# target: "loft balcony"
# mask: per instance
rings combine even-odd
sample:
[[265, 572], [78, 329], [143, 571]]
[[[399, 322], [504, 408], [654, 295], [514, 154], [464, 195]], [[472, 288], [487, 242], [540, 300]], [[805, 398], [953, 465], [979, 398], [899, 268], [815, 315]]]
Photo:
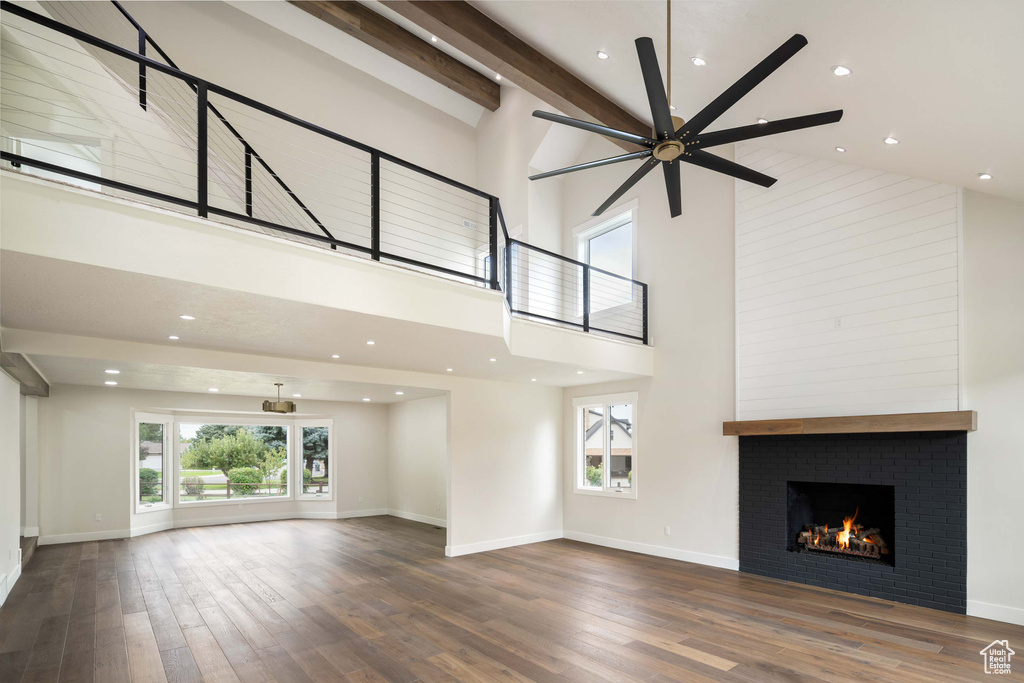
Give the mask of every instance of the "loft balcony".
[[[76, 260], [106, 239], [129, 240], [143, 232], [173, 250], [174, 240], [219, 241], [209, 230], [179, 219], [189, 215], [218, 230], [228, 226], [237, 245], [239, 230], [303, 247], [308, 264], [283, 253], [261, 262], [264, 281], [303, 277], [305, 266], [350, 289], [329, 302], [365, 314], [458, 328], [502, 338], [510, 350], [529, 348], [532, 357], [574, 356], [550, 335], [570, 331], [588, 334], [583, 357], [632, 373], [649, 374], [647, 285], [508, 237], [500, 199], [183, 71], [116, 2], [85, 5], [96, 17], [53, 19], [4, 1], [2, 160], [6, 171], [5, 205], [5, 251], [19, 244], [35, 257]], [[442, 281], [426, 288], [437, 293], [437, 311], [451, 305], [448, 314], [410, 312], [408, 302], [386, 302], [379, 289], [423, 288], [423, 274]], [[89, 199], [81, 191], [73, 193], [82, 204], [70, 209], [52, 196], [67, 189], [15, 181], [26, 174], [136, 203], [134, 208]], [[117, 234], [118, 218], [132, 214], [148, 228]], [[167, 264], [167, 278], [205, 278]], [[95, 259], [95, 267], [126, 267], [123, 259]], [[241, 252], [267, 259], [267, 242]], [[86, 31], [91, 26], [118, 27], [101, 37]], [[209, 276], [209, 287], [226, 285], [222, 278]], [[133, 251], [123, 242], [109, 242], [125, 253]], [[600, 350], [614, 340], [615, 354]], [[60, 242], [41, 244], [43, 233]]]

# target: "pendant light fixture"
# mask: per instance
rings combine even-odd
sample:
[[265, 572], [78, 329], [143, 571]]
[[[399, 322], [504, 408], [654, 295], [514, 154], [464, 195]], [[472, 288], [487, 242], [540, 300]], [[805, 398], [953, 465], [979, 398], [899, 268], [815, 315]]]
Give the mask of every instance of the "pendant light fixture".
[[278, 382], [274, 384], [277, 388], [277, 401], [265, 400], [262, 405], [263, 412], [284, 413], [293, 413], [297, 411], [297, 406], [295, 402], [286, 400], [282, 400], [280, 394], [283, 383]]

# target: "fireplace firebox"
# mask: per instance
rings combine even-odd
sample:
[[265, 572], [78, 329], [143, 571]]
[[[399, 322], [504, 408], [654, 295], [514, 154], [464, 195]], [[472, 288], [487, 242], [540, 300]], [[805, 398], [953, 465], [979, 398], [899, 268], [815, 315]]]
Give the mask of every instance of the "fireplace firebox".
[[895, 536], [894, 487], [888, 485], [806, 482], [789, 481], [787, 485], [787, 550], [794, 552], [806, 552], [838, 556], [895, 565], [895, 548], [892, 543]]

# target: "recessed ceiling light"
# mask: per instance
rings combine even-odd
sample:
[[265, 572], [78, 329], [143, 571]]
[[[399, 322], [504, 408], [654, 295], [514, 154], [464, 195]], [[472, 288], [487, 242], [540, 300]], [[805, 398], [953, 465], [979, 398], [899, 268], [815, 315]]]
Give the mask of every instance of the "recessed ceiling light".
[[108, 369], [104, 371], [106, 374], [117, 375], [115, 374], [120, 374], [120, 371], [115, 369]]
[[495, 362], [498, 360], [495, 358], [490, 358], [489, 361], [491, 362]]
[[375, 345], [375, 341], [371, 340], [367, 340], [366, 343], [366, 345], [371, 345], [369, 346]]
[[369, 402], [372, 400], [369, 398], [363, 398], [362, 401], [365, 402]]
[[446, 372], [453, 372], [453, 368], [446, 368]]
[[768, 123], [768, 120], [763, 118], [758, 118], [757, 121], [758, 124], [764, 124]]
[[840, 76], [847, 76], [851, 74], [851, 70], [847, 67], [842, 65], [837, 65], [832, 67], [833, 75]]
[[186, 314], [181, 314], [183, 315], [179, 315], [179, 318], [183, 320], [190, 321], [197, 319], [194, 316]]
[[992, 179], [992, 175], [988, 173], [983, 172], [978, 174], [978, 178], [981, 180], [988, 180]]
[[210, 392], [219, 392], [219, 389], [214, 387], [212, 387], [207, 389]]
[[301, 398], [302, 396], [301, 394], [297, 393], [296, 393], [292, 395], [294, 398]]
[[437, 36], [433, 35], [431, 35], [430, 40], [434, 43], [438, 42], [438, 40]]
[[331, 357], [334, 359], [339, 359], [340, 357], [341, 356], [337, 354], [333, 354]]
[[500, 81], [502, 80], [502, 76], [499, 74], [495, 74], [495, 80]]
[[584, 374], [584, 371], [582, 370], [578, 370], [576, 374], [580, 375]]
[[608, 59], [609, 55], [605, 52], [600, 50], [596, 52], [598, 59], [604, 60]]
[[898, 140], [892, 137], [886, 137], [884, 140], [885, 144], [890, 145], [895, 145], [900, 144]]
[[180, 338], [179, 336], [175, 335], [172, 335], [168, 336], [169, 341], [170, 340], [179, 340]]
[[114, 386], [118, 384], [116, 381], [106, 381], [104, 382], [106, 385], [113, 386]]
[[844, 153], [846, 152], [846, 149], [844, 147], [838, 146], [834, 148], [837, 152]]
[[694, 65], [699, 67], [706, 65], [706, 61], [703, 58], [696, 56], [691, 57], [691, 61]]
[[530, 382], [535, 382], [538, 380], [535, 378], [531, 378]]
[[400, 395], [398, 396], [404, 395], [404, 392], [402, 391], [397, 391], [396, 390], [395, 395]]

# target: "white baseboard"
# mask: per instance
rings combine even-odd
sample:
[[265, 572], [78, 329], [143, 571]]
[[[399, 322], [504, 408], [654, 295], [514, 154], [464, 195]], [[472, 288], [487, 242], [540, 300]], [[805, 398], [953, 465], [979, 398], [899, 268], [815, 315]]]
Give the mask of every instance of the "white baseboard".
[[971, 600], [967, 600], [967, 614], [971, 616], [993, 620], [1018, 625], [1024, 625], [1024, 608], [999, 605]]
[[649, 555], [738, 571], [739, 567], [739, 560], [731, 558], [630, 541], [572, 531], [565, 531], [563, 537], [568, 539], [601, 546]]
[[9, 574], [0, 575], [0, 606], [3, 605], [21, 574], [21, 565], [19, 561]]
[[20, 531], [22, 537], [39, 537], [39, 531], [38, 527], [22, 527]]
[[557, 539], [562, 537], [562, 533], [558, 531], [549, 531], [533, 534], [511, 537], [455, 546], [446, 546], [445, 551], [446, 556], [453, 557], [505, 548]]
[[446, 519], [437, 518], [419, 514], [391, 509], [387, 509], [386, 514], [397, 517], [409, 520], [441, 527], [446, 529], [447, 525]]
[[196, 519], [180, 519], [133, 527], [129, 530], [117, 530], [41, 536], [38, 541], [39, 545], [59, 544], [135, 537], [171, 529], [264, 521], [275, 521], [291, 519], [339, 519], [370, 516], [388, 515], [388, 509], [366, 509], [337, 512], [329, 511], [308, 511], [227, 516]]

